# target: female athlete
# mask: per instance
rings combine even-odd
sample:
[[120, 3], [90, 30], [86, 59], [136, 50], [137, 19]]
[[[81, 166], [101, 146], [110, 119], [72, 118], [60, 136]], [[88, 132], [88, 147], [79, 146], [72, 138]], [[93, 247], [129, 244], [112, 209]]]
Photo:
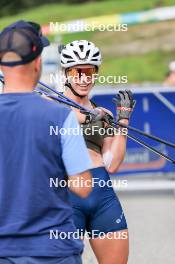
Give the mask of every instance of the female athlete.
[[[113, 114], [106, 109], [98, 107], [89, 99], [89, 94], [94, 85], [94, 74], [98, 73], [101, 62], [101, 54], [98, 48], [91, 42], [84, 40], [71, 42], [63, 47], [60, 54], [61, 66], [66, 77], [66, 81], [65, 85], [67, 88], [64, 94], [86, 108], [91, 110], [95, 110], [98, 114], [97, 118], [92, 118], [88, 115], [83, 114], [78, 110], [73, 108], [77, 115], [79, 121], [83, 128], [85, 141], [91, 157], [93, 165], [91, 172], [94, 182], [93, 192], [85, 199], [80, 198], [71, 192], [70, 197], [74, 211], [74, 220], [78, 231], [84, 235], [86, 231], [90, 237], [90, 243], [99, 264], [126, 264], [128, 259], [129, 246], [128, 239], [128, 232], [126, 220], [119, 200], [110, 184], [110, 180], [109, 173], [117, 172], [125, 156], [126, 144], [126, 134], [112, 133], [104, 118], [106, 112], [111, 115]], [[120, 91], [115, 100], [117, 111], [117, 120], [127, 125], [135, 102], [130, 91]], [[105, 129], [106, 133], [99, 133]], [[102, 180], [105, 185], [101, 186]]]

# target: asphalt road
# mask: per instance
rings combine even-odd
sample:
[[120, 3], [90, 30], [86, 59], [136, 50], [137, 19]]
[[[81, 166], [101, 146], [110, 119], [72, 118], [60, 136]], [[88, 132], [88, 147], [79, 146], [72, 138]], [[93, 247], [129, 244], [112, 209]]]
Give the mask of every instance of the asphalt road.
[[[171, 194], [162, 194], [158, 193], [152, 194], [148, 193], [140, 194], [135, 194], [120, 194], [120, 200], [123, 206], [127, 220], [129, 228], [130, 238], [130, 253], [129, 260], [128, 264], [175, 264], [175, 195]], [[85, 241], [85, 250], [83, 256], [83, 264], [95, 264], [97, 263], [88, 242], [89, 241]]]

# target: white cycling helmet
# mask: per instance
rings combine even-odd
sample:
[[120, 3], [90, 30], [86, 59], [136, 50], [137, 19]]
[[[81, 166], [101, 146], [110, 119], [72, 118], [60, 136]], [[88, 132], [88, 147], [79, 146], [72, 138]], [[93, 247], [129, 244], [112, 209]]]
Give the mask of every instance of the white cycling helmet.
[[86, 40], [78, 40], [70, 43], [63, 47], [60, 53], [61, 66], [66, 69], [67, 68], [78, 65], [82, 65], [87, 64], [93, 65], [99, 67], [101, 63], [101, 55], [100, 51], [93, 43]]

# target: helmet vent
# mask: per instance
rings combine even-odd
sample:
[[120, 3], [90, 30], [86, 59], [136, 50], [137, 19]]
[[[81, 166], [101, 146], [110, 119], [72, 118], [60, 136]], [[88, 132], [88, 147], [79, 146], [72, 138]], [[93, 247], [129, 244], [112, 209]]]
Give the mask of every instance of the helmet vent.
[[66, 54], [64, 54], [64, 57], [68, 59], [72, 59], [72, 57]]
[[79, 52], [74, 51], [74, 53], [78, 58], [79, 60], [80, 58], [80, 57], [78, 53]]
[[92, 56], [95, 57], [99, 56], [99, 51], [97, 52]]
[[75, 62], [72, 60], [68, 60], [68, 63]]
[[87, 59], [90, 53], [90, 50], [89, 49], [86, 53], [86, 57]]
[[83, 45], [79, 45], [79, 47], [81, 51], [82, 53], [83, 51], [84, 46]]

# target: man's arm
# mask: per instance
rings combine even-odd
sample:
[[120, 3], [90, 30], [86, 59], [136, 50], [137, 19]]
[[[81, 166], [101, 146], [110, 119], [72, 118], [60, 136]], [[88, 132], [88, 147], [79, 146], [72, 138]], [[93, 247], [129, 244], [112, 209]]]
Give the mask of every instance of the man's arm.
[[[81, 130], [76, 117], [75, 113], [71, 111], [64, 123], [63, 126], [66, 132], [65, 135], [61, 135], [62, 149], [62, 157], [69, 179], [69, 183], [68, 185], [71, 191], [84, 198], [88, 196], [92, 189], [92, 180], [91, 175], [89, 171], [92, 167], [92, 163], [89, 154], [83, 137], [81, 134]], [[72, 131], [69, 134], [68, 131]]]

